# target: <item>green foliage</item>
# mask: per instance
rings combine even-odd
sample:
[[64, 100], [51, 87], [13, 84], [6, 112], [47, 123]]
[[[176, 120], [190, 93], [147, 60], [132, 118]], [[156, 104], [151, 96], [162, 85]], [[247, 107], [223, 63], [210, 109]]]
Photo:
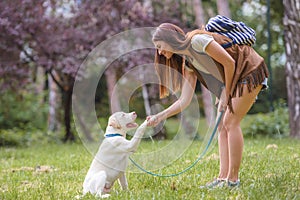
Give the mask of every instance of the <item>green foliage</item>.
[[12, 91], [8, 91], [0, 95], [0, 101], [3, 106], [0, 106], [0, 146], [17, 146], [24, 145], [26, 146], [31, 144], [34, 142], [39, 142], [44, 141], [49, 139], [45, 132], [44, 134], [47, 123], [47, 118], [48, 106], [46, 103], [42, 103], [43, 101], [43, 95], [38, 95], [30, 93], [30, 91], [24, 91], [20, 93], [15, 93]]
[[40, 144], [57, 143], [61, 143], [59, 139], [63, 136], [58, 133], [57, 132], [54, 136], [54, 133], [48, 133], [44, 131], [35, 129], [35, 131], [31, 130], [26, 130], [18, 128], [15, 128], [11, 129], [6, 129], [0, 130], [0, 146], [7, 146], [5, 147], [12, 146], [21, 146], [26, 147], [30, 146], [34, 144]]
[[273, 69], [273, 74], [272, 72], [273, 80], [277, 81], [272, 83], [271, 82], [270, 78], [268, 82], [269, 87], [267, 90], [263, 90], [263, 91], [259, 93], [258, 98], [253, 106], [249, 112], [249, 114], [262, 113], [266, 113], [273, 109], [272, 106], [272, 102], [280, 101], [280, 99], [286, 101], [288, 101], [287, 100], [286, 77], [282, 75], [285, 74], [285, 70], [283, 66], [278, 66]]
[[274, 111], [269, 113], [263, 114], [262, 113], [251, 115], [246, 116], [243, 122], [243, 132], [245, 136], [254, 136], [259, 135], [277, 137], [287, 136], [289, 133], [289, 121], [288, 108], [285, 106], [283, 101], [278, 101], [280, 102], [275, 105], [275, 107]]
[[12, 91], [8, 91], [0, 95], [0, 100], [2, 105], [0, 108], [0, 129], [6, 129], [19, 128], [32, 130], [37, 129], [42, 129], [46, 127], [47, 121], [48, 104], [43, 102], [43, 95], [34, 94], [29, 91], [24, 91], [20, 93], [15, 93]]
[[[219, 188], [211, 190], [203, 189], [199, 189], [199, 185], [203, 185], [217, 176], [219, 167], [217, 150], [216, 146], [201, 162], [185, 173], [179, 176], [171, 178], [162, 178], [154, 177], [144, 173], [132, 173], [128, 171], [126, 173], [129, 185], [129, 189], [123, 192], [117, 182], [113, 187], [110, 199], [114, 200], [125, 199], [158, 199], [167, 200], [172, 199], [176, 200], [183, 199], [197, 200], [202, 199], [247, 199], [251, 200], [288, 199], [300, 199], [300, 193], [299, 189], [300, 181], [300, 157], [299, 140], [286, 139], [271, 139], [263, 138], [259, 140], [245, 139], [245, 148], [240, 173], [241, 186], [237, 189], [231, 190], [227, 188]], [[0, 199], [11, 200], [16, 200], [55, 199], [74, 200], [77, 195], [81, 195], [84, 178], [92, 161], [93, 157], [84, 147], [82, 144], [68, 144], [62, 145], [52, 144], [50, 145], [41, 145], [24, 148], [0, 148], [0, 153], [1, 157], [0, 162]], [[164, 169], [167, 173], [181, 170], [195, 160], [202, 142], [195, 140], [195, 145], [188, 149], [189, 153], [184, 153], [181, 158], [186, 162], [175, 162], [168, 166]], [[142, 141], [137, 153], [142, 149], [149, 147], [149, 142]], [[87, 195], [81, 199], [85, 200], [100, 199], [91, 195]], [[40, 171], [38, 166], [48, 166], [48, 170]], [[165, 141], [165, 146], [166, 144], [171, 141]]]
[[22, 145], [27, 142], [26, 141], [25, 137], [26, 133], [17, 129], [10, 129], [8, 130], [0, 130], [0, 146], [15, 146]]

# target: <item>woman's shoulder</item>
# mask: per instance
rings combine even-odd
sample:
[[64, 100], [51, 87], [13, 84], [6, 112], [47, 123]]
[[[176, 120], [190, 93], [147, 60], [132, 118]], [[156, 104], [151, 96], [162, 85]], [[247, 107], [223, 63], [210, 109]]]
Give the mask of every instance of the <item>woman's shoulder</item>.
[[212, 40], [214, 39], [212, 35], [210, 34], [202, 33], [198, 33], [200, 34], [195, 34], [191, 39], [191, 43], [201, 42], [203, 41]]
[[210, 42], [214, 40], [214, 36], [213, 38], [212, 34], [208, 34], [204, 32], [202, 33], [198, 33], [194, 35], [193, 36], [191, 39], [191, 45], [193, 49], [201, 52], [204, 52], [206, 47]]

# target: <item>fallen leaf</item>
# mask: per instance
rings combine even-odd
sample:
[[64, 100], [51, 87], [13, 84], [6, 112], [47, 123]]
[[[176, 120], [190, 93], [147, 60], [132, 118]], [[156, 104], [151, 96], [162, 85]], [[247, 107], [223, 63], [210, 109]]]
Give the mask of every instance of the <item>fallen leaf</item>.
[[218, 160], [219, 159], [219, 155], [215, 153], [212, 154], [205, 159], [207, 160]]
[[11, 169], [11, 172], [15, 173], [13, 172], [26, 171], [34, 171], [34, 168], [30, 167], [28, 167], [24, 166], [26, 167], [15, 168]]
[[43, 165], [45, 166], [38, 166], [35, 168], [35, 172], [42, 172], [40, 173], [45, 172], [46, 173], [51, 172], [55, 170], [54, 167], [50, 166]]
[[271, 144], [267, 145], [266, 149], [268, 150], [269, 149], [278, 149], [278, 146], [275, 144]]

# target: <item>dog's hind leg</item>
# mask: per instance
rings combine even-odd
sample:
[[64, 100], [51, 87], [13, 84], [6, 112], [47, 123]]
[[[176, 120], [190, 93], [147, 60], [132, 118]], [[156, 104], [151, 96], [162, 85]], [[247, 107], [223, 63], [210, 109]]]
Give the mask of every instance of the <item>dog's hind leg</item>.
[[96, 173], [95, 173], [91, 179], [89, 183], [89, 192], [92, 194], [96, 194], [97, 196], [101, 196], [102, 191], [103, 192], [106, 182], [107, 176], [105, 171], [100, 171]]

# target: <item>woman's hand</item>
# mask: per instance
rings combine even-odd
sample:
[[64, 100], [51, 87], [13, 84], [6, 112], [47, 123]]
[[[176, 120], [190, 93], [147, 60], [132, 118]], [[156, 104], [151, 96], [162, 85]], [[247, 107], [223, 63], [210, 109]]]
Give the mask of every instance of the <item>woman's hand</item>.
[[219, 112], [224, 111], [226, 111], [227, 107], [227, 104], [228, 100], [227, 102], [226, 91], [224, 87], [223, 89], [220, 97], [219, 104]]
[[147, 119], [147, 126], [156, 126], [160, 123], [161, 119], [160, 121], [159, 118], [155, 115], [150, 115], [152, 116], [147, 116], [146, 121]]

